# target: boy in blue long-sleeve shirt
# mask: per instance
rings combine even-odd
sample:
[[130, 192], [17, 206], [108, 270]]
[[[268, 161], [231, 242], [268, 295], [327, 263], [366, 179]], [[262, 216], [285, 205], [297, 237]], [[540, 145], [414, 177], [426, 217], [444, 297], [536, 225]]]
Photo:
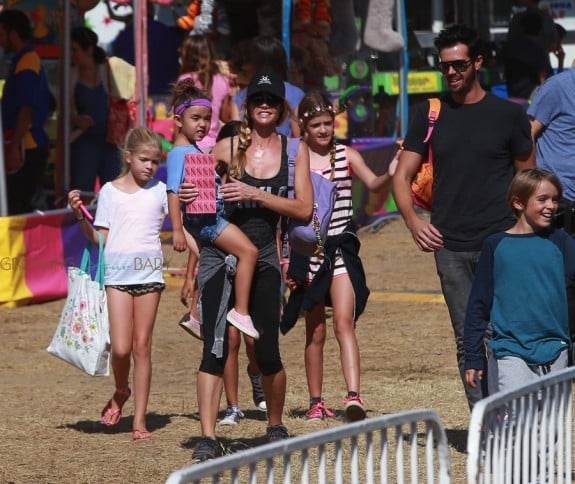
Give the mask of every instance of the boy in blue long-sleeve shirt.
[[543, 375], [566, 367], [571, 343], [568, 324], [565, 278], [575, 278], [575, 241], [561, 229], [553, 229], [552, 224], [562, 193], [561, 184], [554, 174], [538, 168], [520, 171], [510, 184], [507, 199], [517, 219], [515, 225], [507, 231], [495, 234], [486, 239], [482, 250], [468, 303], [464, 330], [465, 368], [466, 383], [475, 389], [487, 365], [482, 347], [488, 322], [492, 325], [491, 351], [496, 360], [498, 377], [497, 386], [501, 391], [529, 383]]

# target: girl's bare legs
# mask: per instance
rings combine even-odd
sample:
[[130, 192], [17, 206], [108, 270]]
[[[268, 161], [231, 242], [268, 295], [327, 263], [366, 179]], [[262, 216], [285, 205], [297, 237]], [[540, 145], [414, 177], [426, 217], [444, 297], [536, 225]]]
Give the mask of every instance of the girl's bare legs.
[[[135, 409], [133, 424], [133, 430], [146, 430], [145, 415], [149, 396], [151, 376], [151, 354], [152, 334], [160, 297], [159, 291], [135, 297], [126, 292], [107, 287], [108, 307], [112, 345], [112, 366], [117, 390], [126, 390], [129, 385], [130, 360], [133, 354], [134, 362], [134, 375]], [[116, 401], [116, 393], [111, 402], [110, 408], [113, 410], [123, 405], [127, 398], [124, 394], [122, 401]], [[119, 413], [117, 419], [112, 419], [111, 424], [115, 423], [119, 417]]]
[[306, 374], [309, 394], [311, 398], [320, 398], [322, 395], [323, 373], [323, 352], [326, 339], [326, 328], [325, 307], [323, 303], [320, 303], [310, 311], [307, 311], [305, 315], [306, 331], [306, 340], [304, 356]]
[[236, 225], [229, 224], [223, 231], [214, 242], [214, 245], [223, 251], [232, 254], [238, 258], [236, 270], [234, 289], [235, 293], [235, 310], [242, 315], [249, 315], [249, 299], [253, 277], [259, 254], [259, 251], [250, 240]]
[[198, 263], [199, 259], [199, 253], [200, 249], [198, 244], [191, 234], [189, 234], [184, 228], [184, 233], [188, 247], [190, 251], [188, 263], [192, 268], [192, 274], [187, 274], [185, 275], [194, 281], [192, 287], [188, 289], [190, 294], [191, 294], [189, 307], [191, 316], [196, 320], [199, 320], [198, 309], [199, 292], [197, 282], [197, 276], [199, 265]]
[[257, 363], [255, 353], [255, 343], [254, 339], [244, 334], [244, 341], [246, 353], [248, 360], [248, 370], [251, 375], [258, 375], [260, 372], [259, 366]]
[[340, 358], [342, 369], [348, 392], [355, 392], [359, 395], [360, 383], [360, 359], [359, 350], [354, 327], [353, 315], [355, 298], [352, 284], [348, 276], [344, 275], [333, 279], [330, 290], [331, 299], [333, 303], [333, 321], [335, 336], [340, 348]]
[[146, 430], [146, 422], [145, 417], [149, 397], [152, 372], [151, 354], [152, 348], [152, 335], [161, 294], [160, 290], [150, 293], [139, 295], [134, 297], [134, 320], [133, 343], [134, 375], [135, 407], [133, 426], [133, 430]]
[[110, 287], [106, 288], [111, 340], [111, 365], [115, 380], [116, 392], [102, 413], [107, 425], [116, 425], [121, 417], [119, 410], [128, 398], [129, 378], [131, 359], [133, 333], [132, 324], [132, 296], [125, 292]]

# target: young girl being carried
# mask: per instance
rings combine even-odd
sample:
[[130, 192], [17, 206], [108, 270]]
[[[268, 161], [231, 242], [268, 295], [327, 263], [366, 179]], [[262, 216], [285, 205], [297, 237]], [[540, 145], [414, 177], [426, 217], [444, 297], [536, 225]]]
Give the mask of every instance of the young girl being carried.
[[[305, 95], [298, 108], [300, 126], [309, 149], [310, 169], [333, 181], [337, 188], [336, 199], [328, 230], [325, 252], [309, 258], [291, 252], [286, 282], [292, 293], [299, 286], [304, 292], [303, 298], [299, 299], [305, 312], [306, 333], [305, 364], [311, 406], [305, 416], [307, 420], [314, 421], [333, 416], [333, 412], [327, 408], [322, 397], [323, 369], [323, 350], [326, 338], [326, 324], [325, 305], [333, 306], [333, 324], [340, 351], [340, 358], [347, 391], [343, 402], [347, 419], [351, 421], [363, 419], [366, 415], [364, 402], [360, 395], [360, 356], [355, 331], [355, 324], [365, 307], [369, 293], [361, 260], [358, 255], [360, 245], [352, 218], [353, 214], [352, 197], [352, 173], [362, 181], [371, 192], [381, 191], [391, 180], [391, 174], [387, 172], [379, 176], [375, 175], [357, 151], [336, 142], [334, 135], [334, 125], [335, 111], [329, 98], [320, 92], [312, 92]], [[286, 332], [295, 323], [300, 307], [295, 308], [288, 302], [282, 321], [282, 331]], [[288, 267], [285, 261], [282, 267]], [[324, 285], [325, 278], [330, 278]]]
[[209, 35], [203, 34], [187, 35], [180, 46], [180, 75], [177, 82], [190, 78], [194, 83], [195, 87], [208, 93], [212, 104], [212, 117], [208, 132], [197, 144], [203, 150], [211, 149], [215, 144], [221, 123], [225, 123], [231, 120], [231, 111], [230, 82], [227, 76], [222, 73], [215, 54], [213, 42]]
[[249, 296], [254, 272], [259, 252], [243, 232], [225, 218], [224, 202], [220, 192], [221, 186], [226, 178], [227, 166], [218, 163], [218, 170], [213, 172], [216, 179], [216, 214], [184, 214], [182, 223], [182, 211], [186, 207], [180, 203], [178, 196], [179, 185], [184, 181], [185, 155], [189, 153], [202, 153], [196, 144], [207, 134], [211, 120], [211, 101], [195, 87], [191, 78], [177, 82], [173, 89], [172, 107], [175, 123], [179, 131], [175, 140], [173, 149], [167, 155], [167, 183], [169, 212], [173, 233], [173, 246], [176, 251], [184, 251], [189, 245], [186, 240], [186, 232], [192, 235], [199, 246], [203, 244], [211, 244], [223, 251], [238, 257], [235, 280], [235, 306], [228, 312], [227, 320], [241, 331], [256, 339], [260, 337], [249, 314]]
[[116, 388], [115, 393], [101, 412], [101, 419], [104, 425], [111, 427], [118, 424], [122, 415], [122, 409], [131, 394], [129, 383], [130, 359], [134, 359], [133, 381], [135, 394], [135, 410], [133, 422], [133, 440], [146, 440], [151, 438], [151, 433], [147, 430], [145, 416], [149, 396], [152, 370], [151, 359], [152, 335], [161, 293], [165, 286], [162, 273], [163, 259], [160, 237], [161, 226], [168, 209], [165, 184], [154, 179], [162, 156], [161, 138], [148, 128], [136, 128], [128, 133], [123, 149], [124, 165], [119, 177], [103, 186], [99, 194], [94, 226], [90, 225], [83, 215], [79, 190], [72, 190], [68, 196], [69, 204], [74, 211], [85, 236], [94, 244], [98, 243], [98, 231], [102, 235], [105, 242], [104, 254], [106, 263], [105, 282], [111, 335], [112, 365]]

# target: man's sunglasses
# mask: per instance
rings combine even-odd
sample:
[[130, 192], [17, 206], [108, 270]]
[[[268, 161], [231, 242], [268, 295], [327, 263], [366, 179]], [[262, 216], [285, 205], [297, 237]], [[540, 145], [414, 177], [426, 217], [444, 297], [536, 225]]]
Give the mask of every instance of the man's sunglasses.
[[283, 101], [279, 97], [272, 95], [263, 93], [255, 94], [249, 98], [249, 102], [253, 103], [255, 105], [261, 105], [265, 104], [271, 107], [279, 107]]
[[450, 68], [453, 68], [457, 73], [461, 73], [467, 70], [474, 61], [472, 58], [467, 60], [457, 60], [449, 62], [439, 62], [438, 65], [439, 70], [444, 74], [448, 73]]

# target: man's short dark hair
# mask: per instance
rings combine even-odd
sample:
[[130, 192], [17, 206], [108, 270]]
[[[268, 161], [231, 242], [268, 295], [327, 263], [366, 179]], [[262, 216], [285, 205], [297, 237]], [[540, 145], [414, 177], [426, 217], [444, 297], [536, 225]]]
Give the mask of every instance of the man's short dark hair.
[[481, 55], [485, 55], [483, 43], [477, 31], [463, 24], [456, 24], [441, 31], [434, 40], [434, 44], [438, 52], [447, 47], [451, 47], [459, 43], [465, 44], [468, 48], [470, 58], [474, 59]]
[[9, 9], [5, 9], [0, 12], [0, 24], [8, 31], [14, 31], [17, 33], [21, 40], [26, 41], [30, 40], [32, 36], [32, 33], [30, 21], [27, 15], [23, 12], [19, 10]]

